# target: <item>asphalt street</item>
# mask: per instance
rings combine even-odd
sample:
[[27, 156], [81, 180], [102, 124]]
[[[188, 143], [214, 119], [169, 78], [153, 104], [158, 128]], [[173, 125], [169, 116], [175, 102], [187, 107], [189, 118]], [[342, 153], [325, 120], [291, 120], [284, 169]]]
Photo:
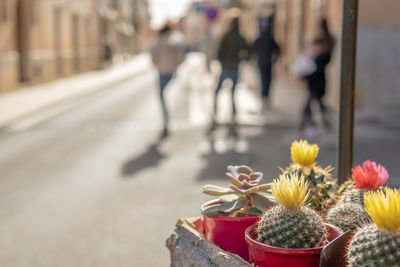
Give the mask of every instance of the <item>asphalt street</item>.
[[[199, 216], [199, 206], [210, 198], [201, 194], [202, 184], [209, 183], [225, 184], [224, 175], [227, 164], [248, 164], [264, 172], [268, 182], [279, 174], [277, 167], [286, 165], [290, 162], [289, 145], [296, 136], [295, 125], [290, 120], [262, 125], [252, 121], [234, 128], [224, 123], [210, 135], [207, 131], [213, 92], [203, 88], [202, 83], [207, 84], [206, 80], [177, 78], [170, 85], [167, 98], [172, 117], [171, 132], [167, 138], [160, 139], [161, 117], [158, 99], [156, 71], [151, 70], [94, 95], [43, 112], [11, 126], [0, 133], [0, 267], [105, 266], [169, 266], [169, 255], [164, 243], [179, 217]], [[398, 118], [396, 112], [390, 117], [374, 113], [373, 121], [369, 115], [361, 119], [356, 129], [355, 163], [368, 159], [376, 160], [388, 167], [392, 186], [400, 186], [400, 167], [398, 163], [399, 135], [400, 126], [394, 118]], [[321, 143], [319, 162], [323, 166], [336, 164], [336, 150], [334, 142]], [[229, 107], [229, 91], [222, 93], [223, 110]], [[317, 133], [310, 133], [318, 140]]]

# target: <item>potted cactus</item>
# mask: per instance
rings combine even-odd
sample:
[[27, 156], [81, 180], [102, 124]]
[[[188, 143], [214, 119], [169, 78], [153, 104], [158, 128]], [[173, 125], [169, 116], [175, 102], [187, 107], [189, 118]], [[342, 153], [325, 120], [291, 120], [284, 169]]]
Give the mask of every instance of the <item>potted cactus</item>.
[[319, 146], [316, 144], [309, 144], [307, 140], [293, 141], [290, 149], [292, 162], [289, 167], [280, 170], [285, 174], [296, 172], [303, 175], [308, 182], [310, 193], [309, 203], [313, 209], [319, 212], [326, 213], [327, 210], [336, 203], [336, 193], [335, 191], [337, 186], [335, 180], [331, 178], [331, 171], [334, 169], [330, 166], [323, 168], [321, 166], [317, 165], [316, 158], [319, 152]]
[[255, 172], [248, 166], [242, 165], [240, 166], [228, 166], [226, 174], [232, 184], [228, 187], [222, 187], [208, 184], [203, 187], [203, 193], [218, 197], [218, 198], [204, 204], [201, 208], [203, 217], [205, 234], [207, 239], [223, 249], [239, 255], [247, 261], [248, 255], [246, 243], [244, 239], [244, 232], [246, 228], [259, 220], [259, 216], [266, 210], [277, 203], [271, 193], [271, 184], [260, 184], [264, 175], [260, 172]]
[[386, 168], [372, 161], [367, 160], [361, 166], [357, 166], [352, 169], [352, 176], [353, 180], [350, 180], [339, 188], [339, 193], [341, 196], [338, 204], [329, 210], [327, 216], [327, 222], [340, 228], [344, 231], [351, 230], [349, 231], [354, 231], [366, 224], [371, 223], [370, 217], [363, 207], [365, 192], [377, 190], [377, 189], [385, 184], [388, 178], [388, 173]]
[[373, 192], [367, 192], [364, 196], [364, 207], [366, 211], [370, 216], [374, 223], [365, 226], [359, 229], [352, 238], [348, 247], [347, 256], [348, 262], [350, 267], [363, 266], [400, 266], [400, 204], [400, 190], [385, 188], [384, 190], [380, 190]]
[[254, 263], [259, 266], [319, 266], [319, 260], [320, 254], [324, 246], [331, 240], [338, 236], [341, 232], [339, 229], [325, 224], [317, 212], [304, 205], [309, 198], [310, 191], [307, 179], [299, 171], [286, 174], [281, 174], [278, 180], [274, 180], [272, 187], [272, 193], [280, 204], [265, 212], [256, 226], [250, 226], [246, 231], [246, 239], [249, 249], [250, 262]]

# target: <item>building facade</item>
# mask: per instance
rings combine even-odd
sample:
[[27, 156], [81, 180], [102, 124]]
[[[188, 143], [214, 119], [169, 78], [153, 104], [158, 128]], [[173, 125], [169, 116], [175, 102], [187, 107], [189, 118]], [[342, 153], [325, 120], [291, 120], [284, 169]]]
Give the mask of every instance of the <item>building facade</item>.
[[0, 0], [0, 92], [6, 92], [27, 85], [39, 83], [100, 68], [104, 60], [110, 60], [116, 54], [131, 54], [138, 50], [136, 31], [134, 27], [134, 8], [136, 3], [141, 8], [146, 7], [147, 1], [115, 0]]

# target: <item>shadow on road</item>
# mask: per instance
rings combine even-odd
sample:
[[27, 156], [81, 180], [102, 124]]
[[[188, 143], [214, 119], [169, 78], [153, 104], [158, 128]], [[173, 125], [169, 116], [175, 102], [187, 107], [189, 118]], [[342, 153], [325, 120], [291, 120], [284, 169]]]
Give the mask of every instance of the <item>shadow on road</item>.
[[160, 161], [166, 157], [166, 156], [159, 151], [159, 147], [162, 143], [166, 136], [162, 136], [147, 148], [148, 149], [142, 154], [129, 160], [124, 163], [121, 169], [121, 173], [124, 178], [131, 178], [134, 174], [139, 172], [145, 169], [158, 165]]
[[221, 125], [216, 129], [209, 130], [207, 135], [208, 149], [207, 153], [203, 154], [202, 158], [206, 160], [206, 166], [199, 172], [198, 177], [199, 180], [210, 179], [226, 179], [224, 174], [226, 166], [231, 165], [237, 165], [242, 164], [251, 165], [254, 160], [254, 158], [248, 150], [248, 142], [244, 137], [240, 135], [239, 126]]
[[261, 126], [238, 126], [234, 128], [229, 128], [232, 126], [224, 126], [220, 125], [212, 134], [208, 135], [208, 150], [202, 154], [202, 158], [205, 162], [204, 166], [200, 171], [197, 177], [198, 180], [215, 180], [220, 179], [224, 181], [226, 178], [224, 174], [228, 165], [247, 165], [258, 171], [264, 172], [265, 182], [269, 182], [280, 173], [278, 166], [284, 167], [290, 163], [290, 145], [293, 138], [288, 138], [288, 134], [294, 131], [294, 127], [290, 126], [275, 125]]

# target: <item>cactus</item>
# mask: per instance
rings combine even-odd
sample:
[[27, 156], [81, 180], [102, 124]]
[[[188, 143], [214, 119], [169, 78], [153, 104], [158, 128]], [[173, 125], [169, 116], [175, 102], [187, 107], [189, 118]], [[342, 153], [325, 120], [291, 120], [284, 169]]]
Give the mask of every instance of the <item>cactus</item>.
[[260, 184], [264, 174], [260, 172], [254, 172], [250, 167], [243, 165], [239, 166], [228, 166], [227, 169], [226, 175], [230, 180], [232, 184], [227, 188], [208, 184], [203, 187], [203, 193], [214, 196], [219, 196], [218, 200], [223, 203], [211, 205], [202, 210], [202, 214], [211, 216], [216, 215], [235, 217], [256, 216], [260, 216], [263, 212], [276, 204], [276, 201], [271, 193], [271, 184]]
[[[339, 189], [341, 196], [339, 203], [355, 203], [363, 206], [364, 201], [363, 197], [364, 193], [370, 190], [376, 190], [381, 187], [385, 184], [388, 178], [388, 173], [385, 167], [373, 161], [366, 160], [362, 165], [363, 166], [358, 165], [352, 169], [352, 176], [353, 182], [349, 187], [350, 181]], [[346, 187], [348, 189], [342, 189], [342, 187]]]
[[309, 201], [313, 209], [317, 211], [321, 211], [325, 212], [336, 203], [335, 191], [337, 187], [335, 180], [331, 178], [330, 172], [334, 169], [330, 166], [325, 168], [319, 167], [315, 161], [319, 151], [319, 148], [317, 144], [310, 144], [305, 140], [301, 140], [299, 141], [294, 141], [291, 146], [291, 154], [292, 162], [290, 166], [285, 169], [280, 168], [284, 174], [288, 174], [292, 172], [297, 172], [303, 175], [309, 182], [310, 190], [311, 192]]
[[272, 246], [284, 248], [313, 248], [322, 246], [327, 243], [327, 230], [320, 216], [313, 210], [307, 207], [303, 206], [309, 197], [308, 183], [303, 176], [295, 172], [293, 173], [279, 175], [279, 180], [274, 180], [272, 187], [272, 192], [280, 205], [276, 206], [265, 212], [258, 224], [257, 231], [258, 236], [257, 240], [262, 243]]
[[364, 225], [370, 223], [371, 221], [369, 216], [362, 207], [362, 206], [357, 204], [351, 203], [342, 203], [337, 205], [329, 210], [326, 219], [327, 223], [334, 225], [345, 231], [349, 230], [353, 232]]
[[359, 229], [350, 242], [347, 253], [348, 262], [350, 267], [363, 266], [400, 266], [400, 219], [400, 190], [386, 188], [383, 190], [379, 190], [375, 192], [367, 192], [364, 197], [364, 207], [366, 211], [370, 216], [374, 222]]
[[365, 194], [368, 190], [356, 188], [351, 188], [353, 189], [349, 189], [343, 192], [338, 203], [339, 204], [343, 204], [350, 203], [360, 205], [362, 208], [364, 201], [364, 192]]

